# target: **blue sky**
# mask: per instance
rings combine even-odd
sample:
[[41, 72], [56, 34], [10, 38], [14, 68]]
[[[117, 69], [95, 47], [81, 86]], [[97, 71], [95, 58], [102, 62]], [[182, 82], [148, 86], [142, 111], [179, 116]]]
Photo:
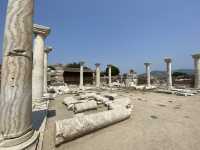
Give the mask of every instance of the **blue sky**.
[[[91, 67], [94, 68], [94, 64], [99, 61], [102, 65], [102, 69], [104, 69], [106, 64], [115, 64], [124, 72], [132, 68], [139, 72], [144, 72], [144, 67], [143, 63], [149, 61], [153, 63], [152, 70], [165, 70], [165, 65], [162, 59], [167, 56], [173, 58], [173, 68], [193, 68], [193, 61], [191, 55], [193, 53], [200, 52], [200, 0], [55, 0], [35, 0], [35, 11], [34, 22], [40, 24], [48, 26], [52, 28], [52, 32], [46, 40], [46, 45], [54, 47], [54, 51], [50, 53], [49, 58], [50, 64], [59, 63], [66, 63], [83, 60]], [[7, 0], [0, 0], [0, 46], [2, 50], [2, 40]]]

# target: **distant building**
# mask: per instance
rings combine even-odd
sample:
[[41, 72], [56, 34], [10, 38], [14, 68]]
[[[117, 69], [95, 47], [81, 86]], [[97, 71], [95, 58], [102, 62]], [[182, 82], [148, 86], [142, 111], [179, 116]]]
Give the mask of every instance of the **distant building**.
[[[64, 70], [63, 76], [64, 80], [65, 83], [70, 84], [77, 84], [78, 86], [80, 79], [80, 68], [70, 68], [66, 67]], [[84, 68], [84, 70], [83, 76], [84, 82], [83, 80], [84, 84], [93, 84], [94, 74], [93, 76], [94, 71], [88, 68]]]
[[[48, 67], [48, 83], [52, 85], [61, 85], [68, 84], [68, 85], [72, 84], [79, 85], [80, 79], [80, 68], [78, 68], [66, 67], [60, 64], [56, 65], [52, 65]], [[94, 76], [94, 71], [86, 67], [84, 67], [84, 84], [93, 84]]]
[[137, 85], [138, 79], [137, 72], [136, 72], [132, 69], [130, 70], [129, 71], [125, 76], [125, 80], [124, 78], [125, 82], [125, 85], [126, 87], [130, 87], [136, 85]]

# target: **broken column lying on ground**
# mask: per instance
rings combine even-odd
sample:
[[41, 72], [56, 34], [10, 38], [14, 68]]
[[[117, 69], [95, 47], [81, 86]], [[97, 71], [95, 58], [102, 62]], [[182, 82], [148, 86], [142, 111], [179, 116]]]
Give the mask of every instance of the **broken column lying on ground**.
[[96, 87], [100, 87], [100, 64], [98, 63], [94, 64], [96, 65]]
[[167, 85], [168, 89], [172, 89], [172, 67], [171, 69], [172, 63], [172, 59], [170, 58], [165, 58], [164, 60], [166, 64], [167, 78]]
[[56, 133], [55, 142], [56, 146], [57, 146], [63, 143], [74, 139], [79, 137], [90, 133], [97, 130], [116, 123], [124, 120], [129, 118], [131, 114], [131, 113], [130, 109], [122, 108], [119, 108], [112, 110], [98, 113], [94, 114], [87, 115], [83, 115], [77, 116], [73, 118], [60, 121], [57, 121], [56, 124]]
[[79, 88], [82, 89], [83, 89], [83, 85], [84, 87], [83, 83], [84, 81], [83, 80], [83, 75], [84, 77], [83, 73], [84, 75], [84, 69], [83, 71], [84, 67], [84, 62], [80, 62], [80, 81]]
[[23, 149], [27, 147], [34, 142], [34, 132], [32, 129], [32, 86], [32, 30], [33, 22], [32, 24], [33, 10], [33, 0], [8, 0], [8, 3], [6, 20], [4, 36], [4, 46], [2, 70], [1, 81], [1, 89], [0, 112], [0, 149], [4, 149], [6, 147], [13, 150], [19, 148]]
[[74, 106], [74, 112], [77, 113], [83, 112], [88, 110], [97, 109], [98, 106], [96, 101], [92, 100], [89, 101], [81, 103], [76, 103]]
[[151, 72], [150, 67], [151, 63], [144, 63], [144, 64], [146, 68], [146, 73], [147, 81], [147, 85], [145, 86], [150, 87], [151, 85], [151, 78], [150, 74]]
[[45, 39], [48, 35], [50, 31], [50, 29], [51, 28], [40, 25], [34, 24], [33, 31], [35, 35], [34, 43], [33, 54], [33, 65], [32, 82], [32, 97], [33, 101], [41, 101], [44, 93], [44, 59], [45, 41], [44, 41]]
[[108, 66], [108, 71], [109, 81], [109, 85], [111, 88], [112, 80], [112, 65], [110, 63]]
[[195, 74], [194, 88], [199, 89], [200, 89], [200, 53], [198, 54], [196, 54], [192, 55], [192, 56], [194, 60], [194, 76]]
[[48, 73], [47, 75], [48, 69], [48, 56], [49, 52], [53, 51], [52, 50], [52, 47], [47, 47], [46, 49], [45, 47], [44, 54], [44, 93], [47, 93], [47, 83]]

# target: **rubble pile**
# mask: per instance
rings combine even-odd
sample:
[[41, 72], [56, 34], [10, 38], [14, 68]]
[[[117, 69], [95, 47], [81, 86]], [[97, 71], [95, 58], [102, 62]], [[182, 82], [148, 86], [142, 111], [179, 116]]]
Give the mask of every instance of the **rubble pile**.
[[174, 88], [170, 89], [156, 89], [155, 92], [169, 94], [174, 94], [180, 96], [192, 96], [198, 94], [200, 91], [199, 90], [189, 89], [179, 89]]
[[[102, 128], [106, 127], [119, 122], [125, 120], [129, 118], [131, 114], [132, 108], [131, 100], [127, 97], [119, 97], [117, 94], [113, 93], [103, 93], [87, 92], [83, 92], [85, 93], [80, 93], [75, 96], [67, 97], [63, 100], [63, 104], [65, 104], [66, 105], [68, 110], [72, 110], [75, 114], [80, 113], [80, 114], [74, 116], [73, 118], [57, 121], [56, 122], [55, 142], [56, 146], [57, 146], [65, 142], [72, 140], [90, 133]], [[95, 112], [97, 113], [87, 114], [88, 115], [81, 113], [92, 109], [97, 109], [103, 106], [108, 109], [106, 111], [100, 112]]]

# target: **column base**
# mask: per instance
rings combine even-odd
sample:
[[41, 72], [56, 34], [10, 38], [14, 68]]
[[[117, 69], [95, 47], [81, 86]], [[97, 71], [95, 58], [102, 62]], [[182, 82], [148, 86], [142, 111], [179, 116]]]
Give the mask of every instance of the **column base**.
[[39, 137], [39, 132], [31, 130], [32, 131], [30, 131], [24, 135], [20, 137], [12, 139], [8, 139], [4, 140], [0, 143], [0, 149], [3, 150], [25, 150], [23, 149], [27, 148], [36, 142], [36, 141]]
[[80, 90], [84, 90], [85, 89], [84, 86], [79, 86], [79, 87]]

